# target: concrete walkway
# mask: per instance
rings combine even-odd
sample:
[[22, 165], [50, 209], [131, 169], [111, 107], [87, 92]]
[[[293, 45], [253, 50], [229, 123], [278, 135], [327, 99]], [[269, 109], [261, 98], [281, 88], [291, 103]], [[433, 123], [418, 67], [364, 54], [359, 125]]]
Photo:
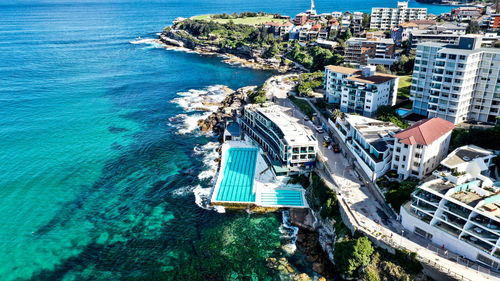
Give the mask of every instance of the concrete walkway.
[[[319, 143], [319, 157], [324, 159], [327, 169], [318, 171], [321, 176], [326, 180], [327, 184], [339, 194], [339, 201], [344, 201], [348, 212], [353, 217], [352, 224], [358, 229], [394, 248], [403, 248], [413, 252], [417, 252], [419, 260], [459, 280], [500, 280], [500, 276], [495, 273], [490, 273], [487, 268], [479, 266], [471, 261], [457, 261], [458, 255], [451, 253], [447, 253], [447, 257], [440, 256], [439, 250], [427, 240], [406, 231], [403, 227], [393, 216], [385, 202], [380, 202], [380, 195], [374, 193], [374, 186], [370, 181], [366, 181], [367, 176], [362, 174], [362, 171], [355, 171], [353, 164], [354, 157], [343, 142], [339, 142], [340, 138], [332, 127], [328, 125], [329, 130], [336, 139], [343, 153], [334, 153], [330, 147], [323, 146], [323, 138], [327, 133], [319, 134], [314, 128], [314, 124], [310, 121], [301, 121], [313, 131]], [[292, 116], [304, 120], [304, 114], [287, 98], [287, 94], [292, 87], [286, 87], [280, 86], [282, 80], [279, 78], [268, 84], [273, 100]], [[328, 120], [323, 117], [309, 99], [303, 98], [315, 109], [323, 124], [328, 124]]]

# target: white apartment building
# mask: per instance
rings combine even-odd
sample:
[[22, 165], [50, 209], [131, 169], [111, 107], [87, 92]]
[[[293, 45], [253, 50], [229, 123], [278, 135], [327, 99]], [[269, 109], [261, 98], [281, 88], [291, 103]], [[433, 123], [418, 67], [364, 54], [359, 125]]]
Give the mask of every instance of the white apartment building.
[[244, 132], [262, 148], [267, 154], [269, 159], [273, 165], [277, 162], [282, 166], [287, 168], [296, 167], [312, 166], [316, 159], [316, 154], [318, 147], [318, 143], [312, 132], [307, 128], [301, 124], [299, 124], [299, 120], [284, 113], [278, 105], [265, 104], [264, 106], [253, 104], [245, 106], [243, 115], [238, 120]]
[[392, 146], [394, 142], [394, 135], [402, 129], [390, 122], [385, 122], [357, 115], [346, 114], [344, 119], [338, 118], [335, 121], [329, 120], [330, 124], [335, 129], [342, 140], [355, 157], [358, 166], [373, 180], [377, 179], [390, 169], [392, 156]]
[[398, 83], [399, 79], [397, 76], [375, 72], [375, 66], [367, 66], [360, 69], [356, 69], [331, 65], [325, 67], [325, 98], [327, 102], [338, 104], [343, 112], [353, 112], [361, 114], [365, 116], [371, 116], [375, 114], [379, 106], [384, 105], [394, 105], [396, 101]]
[[452, 131], [454, 127], [453, 123], [439, 118], [423, 119], [410, 127], [398, 133], [394, 137], [394, 146], [392, 156], [392, 161], [391, 165], [393, 170], [397, 171], [400, 179], [406, 179], [411, 176], [421, 179], [426, 175], [434, 170], [439, 164], [442, 159], [446, 157], [448, 150]]
[[499, 74], [500, 64], [500, 48], [481, 48], [481, 37], [477, 35], [466, 35], [460, 37], [458, 45], [449, 45], [437, 43], [423, 43], [418, 45], [415, 62], [411, 90], [411, 100], [413, 100], [413, 112], [430, 117], [439, 117], [457, 124], [469, 120], [488, 122], [495, 122], [500, 110], [500, 78]]
[[483, 264], [496, 270], [500, 270], [500, 186], [486, 175], [493, 155], [481, 148], [468, 146], [459, 148], [453, 152], [441, 162], [442, 166], [460, 167], [462, 172], [446, 170], [432, 173], [438, 177], [426, 182], [417, 187], [416, 191], [412, 193], [412, 199], [401, 207], [400, 213], [403, 226], [410, 231], [430, 240], [434, 243], [461, 255], [469, 259]]
[[468, 145], [457, 148], [446, 157], [446, 158], [441, 161], [440, 169], [433, 172], [435, 176], [444, 178], [456, 184], [462, 184], [473, 179], [471, 177], [478, 177], [489, 176], [490, 172], [489, 169], [492, 165], [492, 159], [496, 156], [493, 152], [474, 145]]
[[397, 2], [397, 8], [372, 8], [370, 25], [370, 29], [380, 29], [387, 30], [396, 27], [400, 24], [404, 22], [415, 20], [425, 20], [427, 16], [427, 8], [408, 8], [408, 2]]

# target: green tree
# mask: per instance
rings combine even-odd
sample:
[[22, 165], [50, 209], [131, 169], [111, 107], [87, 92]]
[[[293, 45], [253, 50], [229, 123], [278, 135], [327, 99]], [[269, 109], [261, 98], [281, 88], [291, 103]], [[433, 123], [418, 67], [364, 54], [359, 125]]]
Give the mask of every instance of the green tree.
[[384, 73], [388, 73], [386, 74], [390, 73], [390, 71], [386, 69], [387, 68], [383, 65], [377, 65], [376, 67], [376, 71], [379, 72]]
[[466, 33], [469, 34], [476, 34], [480, 32], [480, 27], [477, 21], [470, 21], [466, 29]]
[[351, 28], [347, 28], [347, 29], [344, 36], [344, 40], [347, 40], [351, 38], [352, 37], [352, 33], [350, 29]]
[[342, 273], [349, 277], [353, 277], [356, 270], [362, 267], [367, 265], [370, 261], [370, 257], [374, 251], [372, 244], [367, 237], [360, 237], [362, 238], [340, 241], [335, 243], [335, 247], [334, 256], [335, 264]]
[[369, 29], [371, 19], [371, 15], [366, 13], [363, 13], [362, 24], [362, 25], [364, 29]]

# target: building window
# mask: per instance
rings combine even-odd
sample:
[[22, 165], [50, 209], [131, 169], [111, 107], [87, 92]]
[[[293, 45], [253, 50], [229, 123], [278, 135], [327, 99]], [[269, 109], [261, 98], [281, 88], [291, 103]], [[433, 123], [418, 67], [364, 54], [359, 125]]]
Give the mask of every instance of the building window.
[[404, 161], [406, 161], [406, 156], [403, 156], [402, 159]]
[[399, 161], [400, 157], [399, 159], [399, 156], [395, 156], [395, 161]]

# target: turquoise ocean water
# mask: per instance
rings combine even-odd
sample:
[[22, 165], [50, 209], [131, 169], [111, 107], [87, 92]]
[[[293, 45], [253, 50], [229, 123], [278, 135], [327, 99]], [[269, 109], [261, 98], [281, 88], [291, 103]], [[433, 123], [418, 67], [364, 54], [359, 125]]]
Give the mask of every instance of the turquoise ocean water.
[[[191, 132], [179, 134], [180, 127], [172, 123], [171, 118], [187, 112], [170, 100], [191, 89], [202, 90], [214, 85], [227, 85], [232, 88], [261, 83], [272, 73], [227, 66], [218, 58], [165, 50], [150, 44], [130, 44], [140, 38], [152, 38], [176, 17], [217, 12], [260, 10], [292, 15], [307, 8], [307, 1], [185, 0], [128, 2], [70, 1], [0, 1], [0, 280], [222, 280], [231, 275], [275, 279], [263, 266], [265, 257], [280, 255], [279, 245], [284, 243], [279, 230], [281, 218], [278, 214], [254, 215], [243, 213], [220, 214], [200, 207], [195, 195], [201, 188], [205, 194], [210, 182], [210, 177], [199, 178], [199, 174], [211, 168], [214, 138]], [[343, 10], [367, 11], [373, 5], [394, 6], [396, 1], [378, 0], [353, 0], [340, 3], [329, 1], [315, 1], [319, 11]], [[439, 13], [450, 9], [445, 7], [431, 7]], [[412, 2], [410, 6], [424, 6]]]

